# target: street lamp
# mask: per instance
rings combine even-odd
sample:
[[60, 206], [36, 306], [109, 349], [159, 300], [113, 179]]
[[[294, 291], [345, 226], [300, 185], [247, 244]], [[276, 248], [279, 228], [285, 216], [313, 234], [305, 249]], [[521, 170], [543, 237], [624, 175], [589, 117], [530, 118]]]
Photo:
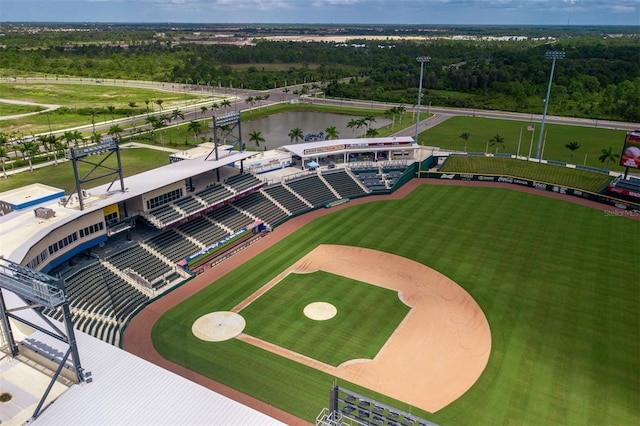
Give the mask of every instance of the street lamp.
[[541, 146], [543, 137], [545, 121], [549, 102], [551, 88], [554, 71], [555, 67], [556, 59], [561, 59], [565, 57], [565, 52], [561, 51], [549, 51], [545, 53], [545, 57], [552, 60], [552, 64], [546, 97], [544, 101], [544, 106], [540, 132], [536, 155], [536, 156], [540, 161]]
[[418, 98], [417, 111], [417, 115], [415, 129], [415, 138], [416, 144], [418, 141], [419, 128], [420, 116], [420, 110], [422, 94], [422, 89], [423, 73], [424, 63], [429, 61], [432, 59], [428, 56], [416, 56], [416, 61], [420, 63], [420, 70], [419, 89]]

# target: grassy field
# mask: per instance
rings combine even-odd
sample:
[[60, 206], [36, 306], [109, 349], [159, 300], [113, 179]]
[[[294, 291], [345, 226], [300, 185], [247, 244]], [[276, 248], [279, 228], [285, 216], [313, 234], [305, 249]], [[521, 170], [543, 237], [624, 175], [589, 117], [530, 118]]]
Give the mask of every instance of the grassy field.
[[[462, 151], [465, 147], [465, 141], [459, 136], [466, 132], [471, 135], [466, 144], [468, 152], [485, 152], [488, 143], [496, 134], [500, 134], [505, 140], [505, 148], [499, 147], [498, 152], [505, 153], [517, 154], [521, 128], [522, 134], [520, 150], [520, 156], [528, 156], [532, 133], [525, 130], [530, 122], [525, 122], [472, 117], [463, 117], [459, 116], [450, 119], [421, 134], [419, 139], [421, 144]], [[547, 134], [543, 158], [553, 160], [567, 162], [571, 161], [575, 164], [584, 165], [586, 156], [586, 165], [604, 169], [606, 165], [598, 160], [602, 149], [612, 147], [614, 153], [621, 153], [626, 131], [597, 128], [546, 124], [545, 129]], [[539, 123], [535, 130], [531, 155], [535, 158], [539, 132]], [[577, 141], [581, 146], [571, 155], [571, 151], [564, 146], [571, 141]], [[616, 162], [611, 164], [611, 170], [624, 171], [624, 168], [618, 166]], [[495, 152], [497, 146], [489, 147], [489, 152]]]
[[[32, 173], [27, 171], [11, 175], [6, 179], [0, 179], [0, 192], [2, 192], [34, 183], [41, 183], [70, 191], [74, 188], [75, 179], [72, 162], [66, 160], [55, 167], [53, 165], [35, 169]], [[130, 176], [165, 165], [169, 164], [169, 152], [141, 148], [121, 149], [122, 170], [125, 177]], [[89, 183], [89, 188], [112, 181], [113, 176]], [[91, 169], [90, 165], [80, 163], [79, 170], [82, 177]], [[116, 156], [112, 155], [103, 165], [110, 167], [116, 167]], [[94, 163], [98, 163], [103, 156], [95, 156], [89, 159]], [[98, 175], [104, 173], [105, 169], [96, 171]], [[11, 170], [9, 166], [6, 170]]]
[[[253, 321], [245, 328], [244, 333], [292, 350], [336, 367], [347, 360], [359, 358], [373, 359], [410, 309], [399, 300], [397, 292], [356, 281], [322, 271], [309, 274], [290, 274], [273, 288], [239, 313]], [[328, 302], [338, 309], [335, 317], [325, 321], [316, 321], [306, 318], [303, 313], [304, 307], [310, 303], [319, 301]], [[376, 310], [387, 314], [371, 318], [367, 309], [357, 308], [363, 306], [375, 306]]]
[[25, 105], [6, 103], [0, 102], [0, 116], [4, 116], [29, 113], [41, 111], [45, 108], [39, 106]]
[[597, 192], [612, 180], [611, 176], [599, 173], [553, 165], [536, 163], [520, 160], [496, 157], [474, 157], [450, 156], [440, 171], [446, 172], [500, 175], [513, 176], [545, 183], [552, 183], [558, 185], [581, 189], [593, 192]]
[[[328, 402], [328, 392], [335, 378], [236, 340], [208, 344], [191, 335], [191, 323], [205, 313], [230, 309], [319, 244], [343, 244], [377, 249], [413, 259], [450, 277], [470, 293], [484, 311], [492, 331], [492, 350], [489, 364], [475, 385], [457, 401], [432, 415], [413, 408], [412, 412], [441, 424], [632, 424], [639, 417], [640, 311], [636, 274], [640, 248], [630, 236], [640, 234], [640, 222], [569, 203], [505, 189], [423, 185], [401, 201], [388, 200], [351, 207], [318, 219], [252, 259], [162, 316], [151, 333], [155, 346], [164, 357], [310, 421]], [[409, 411], [409, 406], [348, 383], [339, 384]], [[367, 305], [368, 316], [372, 317], [388, 315]], [[245, 315], [248, 325], [254, 327], [255, 318]], [[321, 342], [307, 342], [309, 352]]]
[[[43, 104], [52, 104], [64, 107], [47, 115], [41, 114], [22, 118], [6, 120], [2, 122], [3, 131], [7, 133], [18, 132], [25, 135], [34, 134], [49, 130], [49, 122], [54, 130], [77, 126], [86, 126], [91, 124], [90, 114], [78, 112], [83, 109], [92, 108], [105, 111], [108, 106], [112, 106], [120, 111], [113, 117], [118, 118], [130, 115], [129, 101], [137, 104], [136, 110], [139, 114], [146, 109], [145, 99], [150, 101], [149, 108], [159, 108], [154, 102], [162, 98], [164, 109], [174, 104], [184, 109], [184, 103], [200, 97], [190, 94], [154, 89], [139, 88], [124, 85], [92, 84], [78, 84], [56, 83], [52, 81], [47, 83], [25, 83], [17, 82], [0, 84], [0, 99], [10, 99], [26, 101]], [[95, 117], [96, 123], [109, 122], [112, 118], [110, 113], [101, 113]], [[13, 112], [4, 113], [0, 108], [0, 115], [16, 114]]]

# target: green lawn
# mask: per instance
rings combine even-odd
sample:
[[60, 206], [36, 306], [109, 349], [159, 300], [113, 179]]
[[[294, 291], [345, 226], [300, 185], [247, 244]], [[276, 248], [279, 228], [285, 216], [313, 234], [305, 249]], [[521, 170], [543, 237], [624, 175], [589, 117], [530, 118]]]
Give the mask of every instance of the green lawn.
[[[0, 192], [2, 192], [34, 183], [41, 183], [70, 191], [74, 189], [75, 180], [72, 161], [59, 162], [58, 167], [50, 166], [35, 169], [32, 173], [27, 171], [11, 175], [6, 179], [0, 179]], [[125, 177], [130, 176], [165, 165], [169, 164], [169, 152], [141, 148], [121, 149], [122, 170]], [[87, 187], [94, 187], [111, 181], [113, 176], [90, 182]], [[82, 177], [93, 167], [87, 164], [79, 163], [79, 170]], [[115, 153], [103, 165], [113, 168], [117, 166]], [[103, 156], [96, 156], [88, 158], [92, 163], [99, 163]], [[93, 176], [104, 174], [106, 170], [98, 169]], [[11, 166], [7, 166], [7, 170], [11, 170]], [[63, 157], [58, 157], [60, 161]], [[53, 155], [50, 160], [53, 161]]]
[[577, 169], [571, 169], [560, 166], [499, 157], [474, 157], [450, 156], [440, 171], [445, 172], [503, 175], [532, 180], [585, 190], [593, 192], [597, 192], [612, 180], [611, 176], [600, 173]]
[[[476, 384], [458, 400], [435, 414], [428, 414], [346, 382], [341, 385], [442, 424], [634, 424], [639, 416], [640, 382], [640, 303], [636, 276], [640, 247], [630, 235], [640, 235], [640, 222], [557, 200], [505, 189], [423, 185], [403, 200], [391, 200], [350, 207], [316, 220], [249, 261], [162, 316], [155, 325], [151, 336], [158, 351], [166, 358], [310, 421], [328, 402], [328, 392], [335, 378], [236, 340], [219, 343], [205, 343], [192, 336], [190, 328], [194, 320], [207, 312], [230, 309], [319, 244], [343, 244], [377, 249], [409, 258], [435, 269], [457, 282], [477, 301], [487, 317], [492, 333], [492, 350], [488, 365]], [[371, 317], [389, 314], [370, 307]]]
[[[470, 137], [466, 144], [468, 152], [485, 152], [488, 143], [496, 134], [500, 134], [505, 140], [505, 149], [498, 145], [498, 152], [505, 153], [517, 154], [521, 128], [522, 132], [520, 151], [520, 156], [528, 156], [532, 133], [526, 130], [529, 122], [458, 116], [449, 119], [420, 135], [419, 139], [421, 144], [449, 149], [464, 150], [465, 140], [459, 136], [465, 132], [469, 133]], [[586, 157], [586, 165], [605, 169], [606, 164], [598, 160], [602, 154], [601, 149], [612, 147], [614, 153], [621, 153], [626, 131], [620, 130], [613, 130], [591, 127], [570, 126], [551, 124], [544, 124], [547, 135], [544, 148], [543, 159], [560, 161], [583, 165]], [[535, 158], [539, 132], [539, 123], [536, 124], [531, 156]], [[580, 148], [572, 153], [564, 145], [573, 141], [580, 143]], [[612, 170], [625, 171], [615, 163], [610, 165]], [[496, 146], [489, 147], [489, 152], [496, 152]]]
[[[289, 349], [330, 365], [337, 366], [346, 361], [353, 359], [373, 359], [410, 309], [399, 300], [397, 292], [321, 271], [309, 274], [290, 274], [266, 293], [240, 312], [243, 317], [250, 318], [244, 331], [247, 334]], [[337, 316], [325, 321], [317, 321], [307, 318], [302, 311], [311, 302], [329, 302], [337, 308]], [[371, 316], [370, 311], [371, 307], [375, 307], [375, 312], [385, 312], [384, 315]]]
[[0, 102], [0, 116], [6, 116], [20, 114], [24, 114], [28, 113], [37, 112], [43, 110], [43, 107], [30, 105], [24, 105]]
[[[138, 88], [125, 85], [110, 85], [106, 83], [96, 84], [77, 84], [57, 83], [53, 80], [48, 82], [36, 83], [13, 82], [0, 84], [0, 99], [12, 99], [44, 104], [55, 104], [64, 107], [47, 115], [41, 114], [15, 119], [2, 121], [2, 131], [10, 133], [15, 131], [24, 135], [35, 134], [49, 130], [49, 122], [54, 131], [58, 129], [79, 126], [90, 126], [92, 117], [87, 113], [79, 113], [80, 109], [94, 108], [105, 112], [108, 106], [112, 106], [120, 111], [113, 117], [118, 118], [130, 115], [129, 102], [135, 102], [137, 114], [147, 110], [145, 101], [149, 101], [150, 110], [160, 108], [154, 102], [160, 98], [163, 102], [163, 108], [168, 108], [172, 105], [185, 109], [185, 103], [192, 105], [194, 99], [200, 99], [200, 96], [157, 89]], [[110, 112], [101, 113], [95, 117], [96, 123], [109, 122], [112, 118]], [[0, 109], [0, 115], [5, 115]]]

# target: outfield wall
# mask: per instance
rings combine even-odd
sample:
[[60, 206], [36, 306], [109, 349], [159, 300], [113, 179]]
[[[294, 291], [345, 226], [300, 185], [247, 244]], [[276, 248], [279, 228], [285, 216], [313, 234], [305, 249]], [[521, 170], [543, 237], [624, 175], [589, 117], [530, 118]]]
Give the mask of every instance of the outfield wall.
[[597, 193], [570, 187], [562, 186], [546, 182], [536, 181], [506, 175], [459, 173], [427, 172], [420, 176], [429, 179], [439, 179], [463, 181], [474, 181], [504, 183], [534, 188], [539, 190], [553, 192], [565, 195], [573, 196], [617, 207], [618, 208], [640, 212], [640, 205], [632, 202]]

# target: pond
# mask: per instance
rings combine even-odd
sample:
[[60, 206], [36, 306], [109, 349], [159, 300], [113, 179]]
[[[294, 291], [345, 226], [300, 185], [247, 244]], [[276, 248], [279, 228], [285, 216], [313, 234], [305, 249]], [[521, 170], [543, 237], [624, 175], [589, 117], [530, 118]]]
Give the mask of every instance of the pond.
[[[341, 139], [354, 138], [360, 136], [367, 130], [363, 127], [351, 129], [346, 126], [350, 120], [363, 118], [363, 116], [356, 116], [339, 114], [302, 111], [294, 111], [271, 115], [255, 120], [241, 122], [242, 140], [247, 148], [254, 149], [255, 145], [249, 138], [249, 134], [253, 131], [259, 131], [265, 140], [260, 148], [272, 149], [292, 143], [288, 134], [295, 128], [300, 128], [304, 134], [317, 134], [325, 131], [327, 127], [335, 126]], [[391, 120], [381, 117], [377, 117], [372, 127], [377, 128], [390, 124]]]

